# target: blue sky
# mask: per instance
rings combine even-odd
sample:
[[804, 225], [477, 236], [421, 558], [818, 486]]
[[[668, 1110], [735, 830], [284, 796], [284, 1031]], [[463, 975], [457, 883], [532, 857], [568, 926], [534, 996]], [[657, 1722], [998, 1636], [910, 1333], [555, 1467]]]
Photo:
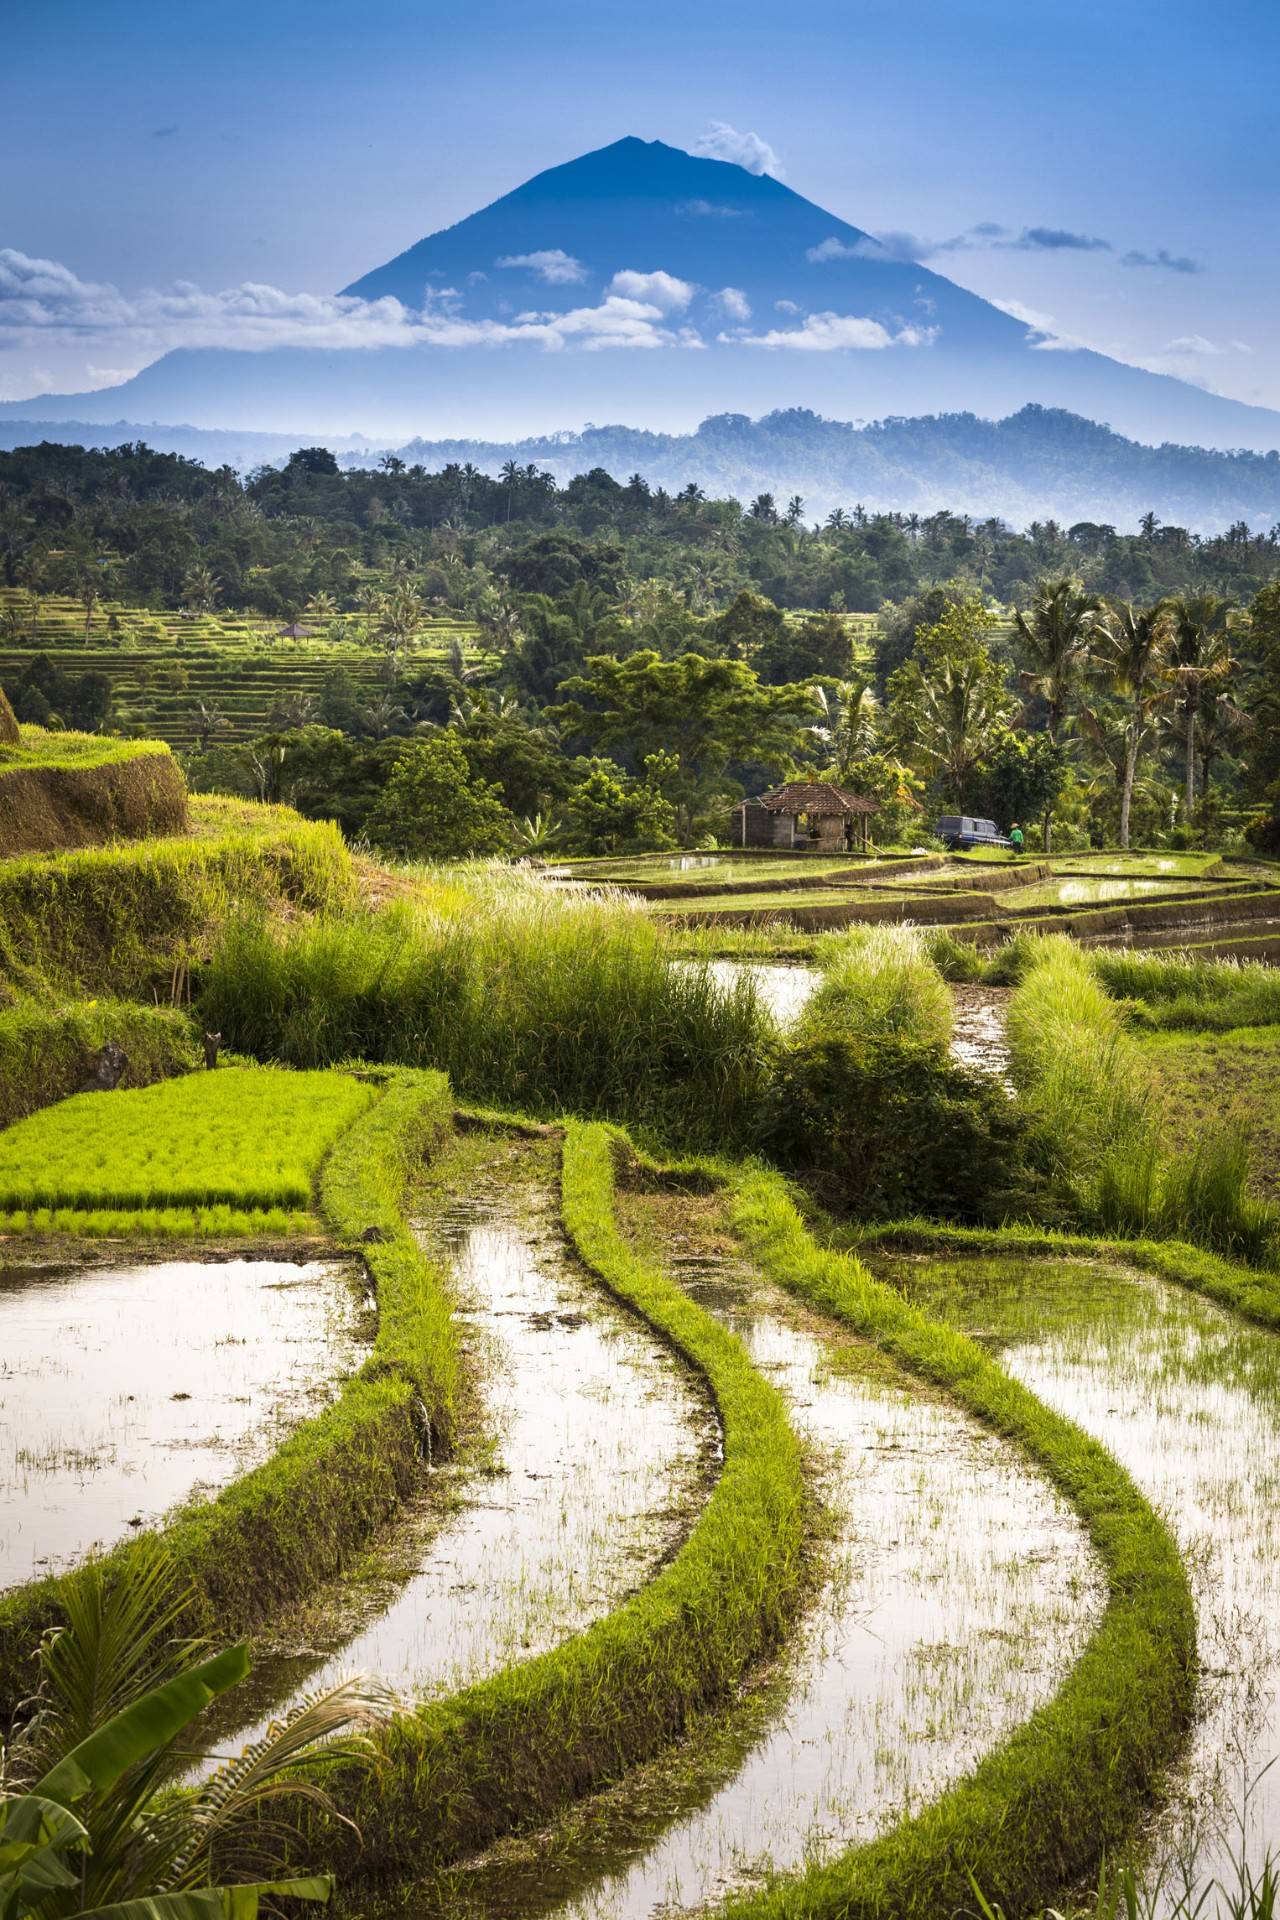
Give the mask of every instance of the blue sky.
[[[1280, 6], [1257, 0], [964, 4], [863, 0], [789, 8], [754, 0], [652, 0], [627, 9], [574, 0], [465, 7], [384, 0], [373, 10], [322, 0], [223, 0], [219, 7], [147, 0], [11, 0], [6, 12], [5, 165], [0, 174], [0, 294], [0, 398], [108, 383], [226, 310], [225, 291], [263, 282], [287, 296], [327, 295], [428, 232], [461, 217], [543, 168], [631, 132], [691, 148], [718, 122], [766, 142], [789, 185], [860, 227], [912, 236], [936, 271], [1037, 317], [1057, 333], [1247, 399], [1280, 407], [1280, 258], [1277, 246]], [[64, 276], [37, 315], [12, 257], [52, 262]], [[1046, 236], [1042, 244], [1008, 244], [1026, 230]]]

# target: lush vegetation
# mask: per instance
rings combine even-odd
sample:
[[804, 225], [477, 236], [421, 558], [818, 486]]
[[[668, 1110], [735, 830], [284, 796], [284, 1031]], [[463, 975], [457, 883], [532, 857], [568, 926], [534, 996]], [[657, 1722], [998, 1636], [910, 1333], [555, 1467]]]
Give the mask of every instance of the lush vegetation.
[[426, 895], [424, 903], [273, 928], [261, 921], [234, 925], [200, 980], [202, 1016], [236, 1048], [302, 1068], [358, 1057], [443, 1068], [461, 1093], [477, 1101], [540, 1112], [608, 1115], [689, 1143], [716, 1143], [750, 1137], [776, 1029], [748, 980], [726, 992], [702, 966], [675, 967], [656, 926], [625, 899], [570, 898], [498, 870], [458, 877]]
[[[22, 719], [95, 729], [160, 730], [185, 744], [194, 785], [291, 803], [401, 852], [451, 854], [505, 848], [605, 853], [727, 836], [735, 798], [794, 772], [827, 774], [879, 800], [881, 841], [919, 837], [918, 802], [1022, 821], [1067, 844], [1188, 839], [1254, 820], [1267, 846], [1280, 757], [1272, 716], [1279, 647], [1275, 542], [1233, 534], [1205, 542], [1149, 518], [1128, 538], [1101, 524], [1011, 530], [942, 513], [927, 519], [836, 510], [820, 528], [806, 525], [802, 503], [716, 501], [588, 474], [558, 490], [544, 473], [512, 468], [499, 481], [457, 466], [435, 475], [390, 459], [378, 473], [347, 471], [313, 448], [247, 482], [139, 448], [104, 454], [48, 446], [1, 457], [8, 641], [0, 673]], [[447, 732], [466, 766], [433, 742], [421, 729]]]
[[1051, 1176], [1086, 1221], [1144, 1237], [1153, 1233], [1192, 1239], [1261, 1262], [1275, 1257], [1280, 1220], [1273, 1209], [1249, 1196], [1250, 1151], [1247, 1134], [1228, 1115], [1217, 1115], [1190, 1146], [1167, 1145], [1152, 1081], [1118, 1003], [1109, 996], [1089, 956], [1063, 936], [1037, 942], [1010, 1008], [1009, 1033], [1013, 1069], [1026, 1098], [1035, 1134], [1048, 1158]]

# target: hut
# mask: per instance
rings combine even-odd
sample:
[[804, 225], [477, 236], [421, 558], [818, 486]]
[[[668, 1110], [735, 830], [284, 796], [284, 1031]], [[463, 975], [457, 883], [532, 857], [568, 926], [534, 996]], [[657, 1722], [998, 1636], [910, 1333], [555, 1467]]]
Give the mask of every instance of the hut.
[[879, 802], [829, 783], [792, 782], [758, 797], [745, 800], [735, 809], [735, 843], [742, 848], [801, 849], [828, 852], [849, 851], [869, 845], [869, 820], [880, 811]]

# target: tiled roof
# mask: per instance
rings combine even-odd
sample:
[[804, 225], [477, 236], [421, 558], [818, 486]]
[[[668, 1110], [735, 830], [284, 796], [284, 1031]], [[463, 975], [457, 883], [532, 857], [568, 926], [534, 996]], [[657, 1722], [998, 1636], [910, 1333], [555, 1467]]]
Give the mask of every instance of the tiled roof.
[[879, 803], [873, 799], [856, 794], [829, 783], [792, 782], [761, 796], [758, 803], [773, 812], [800, 813], [816, 815], [875, 814], [880, 811]]

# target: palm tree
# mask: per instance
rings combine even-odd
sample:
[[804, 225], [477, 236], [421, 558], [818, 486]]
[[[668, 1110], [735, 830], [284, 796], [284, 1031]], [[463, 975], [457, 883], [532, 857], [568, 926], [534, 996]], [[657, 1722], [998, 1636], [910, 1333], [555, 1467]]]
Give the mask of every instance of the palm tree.
[[[332, 1888], [327, 1876], [264, 1881], [292, 1835], [275, 1810], [288, 1799], [337, 1813], [321, 1782], [330, 1768], [369, 1755], [366, 1739], [338, 1739], [386, 1705], [385, 1696], [351, 1681], [312, 1696], [275, 1723], [241, 1754], [219, 1763], [195, 1789], [178, 1786], [197, 1754], [184, 1736], [209, 1704], [247, 1676], [250, 1662], [240, 1645], [212, 1654], [179, 1634], [191, 1597], [179, 1583], [161, 1546], [140, 1547], [110, 1580], [101, 1563], [90, 1563], [64, 1587], [66, 1622], [37, 1648], [38, 1689], [32, 1713], [9, 1745], [0, 1803], [0, 1914], [9, 1920], [65, 1920], [109, 1909], [115, 1920], [208, 1920], [211, 1913], [252, 1920], [260, 1901], [282, 1895], [324, 1902]], [[226, 1886], [210, 1884], [215, 1861]]]
[[821, 718], [806, 729], [826, 750], [831, 760], [837, 781], [842, 784], [846, 782], [855, 763], [874, 753], [879, 723], [879, 705], [871, 676], [859, 677], [830, 686], [816, 684], [813, 691]]
[[1171, 702], [1182, 717], [1185, 743], [1184, 808], [1186, 824], [1191, 825], [1195, 815], [1197, 736], [1198, 720], [1210, 694], [1223, 689], [1238, 665], [1231, 653], [1229, 623], [1233, 607], [1227, 599], [1211, 593], [1178, 596], [1168, 604], [1172, 623], [1172, 641], [1165, 673], [1167, 691], [1163, 698]]
[[996, 683], [982, 649], [962, 653], [947, 653], [930, 663], [927, 673], [912, 661], [898, 672], [909, 676], [905, 698], [898, 712], [900, 749], [908, 761], [916, 760], [927, 773], [940, 777], [958, 810], [963, 810], [965, 786], [1017, 705]]
[[[1028, 615], [1017, 611], [1014, 625], [1031, 665], [1020, 674], [1020, 685], [1043, 699], [1046, 706], [1046, 730], [1051, 743], [1058, 746], [1060, 733], [1089, 658], [1090, 640], [1102, 605], [1096, 595], [1086, 592], [1074, 578], [1037, 581]], [[1044, 823], [1044, 849], [1047, 854], [1052, 846], [1052, 808], [1048, 809]]]
[[1094, 628], [1094, 657], [1112, 680], [1133, 701], [1127, 731], [1121, 798], [1119, 835], [1121, 848], [1129, 848], [1133, 789], [1144, 722], [1172, 635], [1172, 616], [1166, 601], [1139, 612], [1130, 602], [1114, 601], [1107, 605]]

